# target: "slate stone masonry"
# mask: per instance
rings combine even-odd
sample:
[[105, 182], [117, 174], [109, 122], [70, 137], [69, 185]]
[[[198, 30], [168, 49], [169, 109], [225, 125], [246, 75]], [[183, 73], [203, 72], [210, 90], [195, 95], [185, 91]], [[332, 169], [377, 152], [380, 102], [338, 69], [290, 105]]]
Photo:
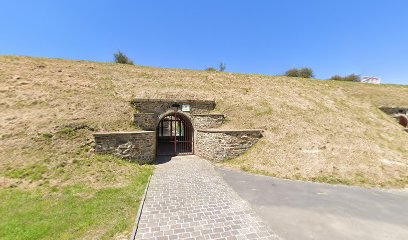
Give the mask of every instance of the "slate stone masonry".
[[401, 126], [405, 127], [404, 131], [408, 132], [408, 108], [398, 107], [380, 107], [380, 110], [392, 117], [396, 119]]
[[[181, 112], [180, 107], [182, 105], [190, 105], [190, 112], [182, 112], [183, 114], [187, 115], [190, 119], [194, 117], [195, 114], [209, 114], [215, 107], [215, 101], [211, 100], [187, 100], [165, 99], [134, 99], [130, 102], [137, 112], [134, 115], [134, 124], [144, 130], [155, 130], [161, 115], [170, 111], [177, 111]], [[178, 109], [172, 106], [177, 103], [180, 106]]]
[[95, 150], [96, 153], [105, 154], [112, 154], [125, 159], [136, 162], [140, 164], [150, 163], [154, 161], [156, 156], [156, 133], [153, 131], [139, 131], [137, 132], [121, 132], [95, 133], [94, 136], [96, 145]]
[[222, 114], [194, 114], [192, 118], [194, 128], [197, 129], [206, 129], [217, 128], [221, 126], [225, 118], [226, 117]]
[[158, 114], [164, 112], [168, 109], [171, 108], [174, 103], [182, 105], [183, 104], [192, 106], [191, 113], [194, 114], [206, 113], [215, 108], [215, 101], [211, 100], [190, 100], [168, 99], [141, 99], [137, 98], [132, 100], [131, 103], [134, 107], [136, 109], [140, 112], [150, 113], [154, 113]]
[[[96, 145], [95, 149], [97, 153], [110, 153], [126, 159], [140, 163], [150, 163], [154, 161], [156, 157], [156, 128], [159, 122], [163, 117], [176, 112], [184, 115], [192, 124], [194, 131], [194, 154], [213, 161], [221, 161], [239, 156], [256, 143], [262, 136], [262, 130], [221, 130], [215, 129], [221, 126], [225, 118], [223, 114], [211, 113], [215, 108], [215, 101], [211, 100], [190, 100], [168, 99], [133, 99], [131, 102], [136, 111], [134, 115], [134, 122], [137, 127], [147, 131], [131, 132], [99, 133], [94, 134]], [[189, 111], [182, 111], [182, 105], [189, 105]]]
[[207, 130], [198, 130], [196, 136], [196, 142], [197, 142], [195, 152], [198, 156], [214, 161], [219, 162], [228, 159], [232, 158], [237, 157], [242, 154], [257, 142], [262, 136], [262, 130], [223, 130], [209, 129]]

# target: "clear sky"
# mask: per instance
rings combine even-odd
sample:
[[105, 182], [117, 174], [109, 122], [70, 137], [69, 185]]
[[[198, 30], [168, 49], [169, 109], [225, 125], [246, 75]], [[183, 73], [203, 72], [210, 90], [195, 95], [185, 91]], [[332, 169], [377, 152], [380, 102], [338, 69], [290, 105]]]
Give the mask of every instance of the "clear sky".
[[312, 0], [226, 1], [218, 0], [137, 1], [72, 0], [66, 1], [42, 1], [0, 0], [0, 55], [22, 55], [108, 62], [113, 60], [113, 53], [119, 49], [126, 54], [138, 65], [190, 69], [203, 69], [211, 66], [216, 67], [221, 62], [226, 62], [227, 72], [253, 73], [272, 75], [278, 75], [293, 67], [309, 67], [313, 69], [317, 78], [325, 79], [336, 74], [344, 75], [354, 73], [366, 76], [378, 76], [386, 83], [408, 84], [408, 0]]

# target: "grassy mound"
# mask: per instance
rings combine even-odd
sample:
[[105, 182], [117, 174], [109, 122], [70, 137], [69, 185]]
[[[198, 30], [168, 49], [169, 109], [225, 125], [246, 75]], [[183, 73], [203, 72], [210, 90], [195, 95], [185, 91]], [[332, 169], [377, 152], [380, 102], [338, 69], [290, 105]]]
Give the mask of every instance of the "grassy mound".
[[[408, 136], [396, 122], [379, 110], [378, 106], [408, 106], [408, 87], [393, 85], [374, 85], [336, 81], [320, 81], [285, 77], [154, 68], [117, 64], [6, 56], [1, 56], [0, 61], [0, 115], [2, 127], [0, 149], [0, 169], [5, 179], [17, 179], [22, 175], [29, 175], [33, 183], [44, 181], [44, 175], [52, 183], [69, 185], [78, 181], [74, 175], [63, 177], [51, 172], [57, 171], [54, 167], [60, 164], [72, 165], [72, 155], [83, 154], [88, 157], [92, 142], [91, 133], [97, 130], [128, 130], [134, 128], [131, 123], [132, 111], [129, 101], [134, 97], [216, 99], [218, 112], [226, 113], [227, 121], [222, 128], [261, 128], [265, 130], [263, 139], [244, 156], [228, 161], [224, 165], [253, 172], [285, 178], [369, 186], [392, 187], [408, 187]], [[32, 174], [19, 171], [34, 166]]]

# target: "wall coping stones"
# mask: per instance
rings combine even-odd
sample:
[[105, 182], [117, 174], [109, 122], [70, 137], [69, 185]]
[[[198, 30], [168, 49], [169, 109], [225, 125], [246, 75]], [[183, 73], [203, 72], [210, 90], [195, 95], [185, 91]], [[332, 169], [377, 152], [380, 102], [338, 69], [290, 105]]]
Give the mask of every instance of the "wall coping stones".
[[100, 136], [117, 135], [121, 135], [138, 134], [151, 133], [155, 133], [155, 131], [120, 131], [118, 132], [101, 132], [93, 133], [94, 136]]
[[202, 132], [217, 133], [263, 133], [264, 130], [260, 129], [200, 129], [196, 131]]
[[151, 113], [143, 112], [140, 113], [139, 111], [138, 113], [134, 113], [134, 115], [155, 115], [155, 113]]
[[220, 116], [225, 117], [225, 115], [223, 114], [219, 114], [210, 113], [206, 114], [193, 114], [193, 116]]
[[215, 106], [215, 101], [213, 100], [207, 100], [189, 99], [159, 99], [141, 98], [133, 98], [135, 99], [131, 100], [132, 103], [139, 102], [156, 102], [161, 103], [159, 102], [168, 103], [168, 102], [175, 103], [186, 103], [195, 104], [193, 103], [200, 104], [207, 104], [211, 105], [214, 104]]
[[407, 111], [408, 113], [408, 107], [398, 107], [392, 106], [390, 107], [382, 106], [378, 108], [380, 109], [380, 110], [389, 115], [401, 114], [400, 111], [404, 112], [403, 113], [404, 115]]

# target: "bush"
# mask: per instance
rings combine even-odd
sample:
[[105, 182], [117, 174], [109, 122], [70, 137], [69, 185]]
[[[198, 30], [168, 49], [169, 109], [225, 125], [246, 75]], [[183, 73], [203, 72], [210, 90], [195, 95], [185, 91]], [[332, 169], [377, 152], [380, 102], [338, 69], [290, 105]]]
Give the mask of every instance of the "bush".
[[313, 70], [309, 68], [303, 68], [299, 70], [299, 77], [304, 78], [310, 78], [314, 77]]
[[290, 70], [286, 71], [285, 75], [289, 77], [295, 77], [306, 78], [310, 78], [314, 77], [313, 70], [309, 68], [302, 68], [300, 69], [295, 68], [291, 69], [288, 69]]
[[351, 74], [345, 77], [342, 77], [338, 75], [335, 75], [330, 78], [330, 80], [344, 81], [359, 82], [360, 80], [360, 76], [355, 74]]
[[133, 61], [129, 59], [126, 55], [119, 51], [116, 53], [114, 53], [114, 59], [115, 63], [128, 64], [133, 65]]
[[338, 75], [335, 75], [331, 77], [330, 80], [333, 80], [342, 81], [343, 79], [344, 78]]
[[359, 82], [360, 80], [360, 76], [355, 74], [353, 74], [346, 76], [344, 79], [344, 81], [348, 81]]
[[285, 75], [289, 77], [298, 77], [299, 73], [298, 69], [292, 68], [294, 69], [288, 69], [290, 70], [286, 71]]
[[215, 68], [211, 67], [204, 69], [207, 71], [213, 72], [217, 71]]
[[204, 70], [208, 71], [213, 72], [218, 72], [216, 71], [220, 72], [224, 72], [226, 68], [226, 67], [225, 63], [221, 62], [219, 65], [218, 71], [217, 69], [213, 67], [209, 67]]

